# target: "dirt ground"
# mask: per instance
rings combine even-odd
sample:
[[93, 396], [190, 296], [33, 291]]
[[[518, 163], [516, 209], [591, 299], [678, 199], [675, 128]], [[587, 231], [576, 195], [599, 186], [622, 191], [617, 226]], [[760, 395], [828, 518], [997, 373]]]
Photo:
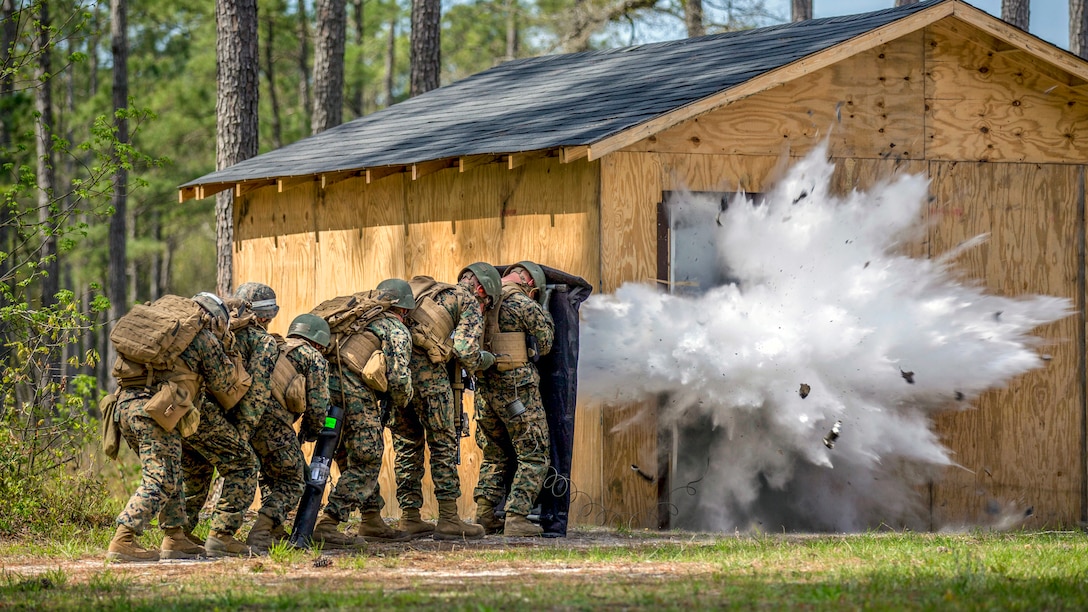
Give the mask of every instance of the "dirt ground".
[[[466, 579], [483, 581], [530, 575], [558, 578], [567, 575], [590, 581], [594, 575], [607, 576], [622, 574], [629, 578], [676, 575], [677, 567], [672, 563], [586, 561], [574, 553], [569, 561], [545, 563], [522, 561], [482, 564], [470, 555], [458, 554], [475, 551], [501, 551], [517, 548], [561, 549], [573, 551], [603, 548], [650, 546], [661, 544], [708, 544], [722, 534], [685, 534], [644, 531], [624, 532], [603, 528], [572, 529], [564, 538], [509, 538], [501, 536], [488, 536], [480, 540], [452, 542], [422, 539], [404, 543], [371, 543], [365, 549], [324, 551], [319, 557], [315, 552], [300, 556], [296, 562], [287, 564], [264, 557], [187, 560], [169, 560], [152, 563], [106, 563], [105, 551], [73, 559], [61, 557], [15, 556], [0, 560], [0, 573], [23, 580], [34, 580], [56, 570], [62, 571], [69, 582], [83, 583], [107, 569], [114, 574], [137, 583], [158, 584], [180, 582], [197, 574], [213, 579], [217, 575], [246, 573], [255, 583], [268, 584], [348, 576], [364, 567], [368, 580], [380, 580], [387, 588], [451, 585], [461, 584]], [[693, 564], [684, 564], [684, 573], [713, 570]]]

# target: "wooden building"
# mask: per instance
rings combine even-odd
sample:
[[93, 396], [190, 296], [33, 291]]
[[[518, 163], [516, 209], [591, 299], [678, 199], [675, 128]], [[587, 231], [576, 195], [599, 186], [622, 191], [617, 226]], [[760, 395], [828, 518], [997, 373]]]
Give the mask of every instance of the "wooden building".
[[[1071, 298], [1078, 314], [1038, 331], [1052, 343], [1048, 366], [980, 399], [977, 409], [941, 417], [937, 430], [965, 470], [951, 469], [927, 491], [933, 526], [982, 520], [996, 502], [1011, 501], [1033, 509], [1027, 527], [1070, 525], [1086, 519], [1086, 482], [1085, 171], [1088, 166], [1088, 63], [959, 0], [933, 0], [894, 9], [642, 46], [514, 61], [180, 186], [181, 202], [230, 189], [235, 192], [234, 279], [266, 281], [278, 291], [283, 309], [274, 326], [282, 333], [293, 316], [332, 296], [371, 287], [383, 279], [425, 273], [450, 281], [462, 266], [477, 259], [498, 263], [529, 259], [581, 276], [603, 293], [625, 282], [669, 279], [669, 263], [661, 248], [659, 205], [671, 190], [764, 192], [783, 156], [801, 157], [829, 134], [837, 187], [849, 191], [896, 172], [925, 173], [932, 179], [928, 237], [916, 246], [918, 255], [936, 255], [977, 234], [990, 233], [991, 241], [961, 258], [960, 266], [998, 294], [1039, 293]], [[662, 435], [652, 417], [630, 420], [639, 408], [580, 405], [577, 413], [572, 521], [657, 527], [673, 450], [657, 451]], [[463, 485], [471, 492], [478, 460], [466, 443]], [[631, 467], [658, 475], [650, 483]], [[465, 495], [461, 511], [471, 512], [471, 495]]]

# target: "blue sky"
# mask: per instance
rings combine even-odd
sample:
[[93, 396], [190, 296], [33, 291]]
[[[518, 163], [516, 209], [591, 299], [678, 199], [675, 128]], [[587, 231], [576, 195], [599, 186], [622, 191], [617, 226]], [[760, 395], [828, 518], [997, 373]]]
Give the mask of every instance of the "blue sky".
[[[1030, 23], [1029, 32], [1064, 49], [1068, 49], [1068, 34], [1069, 6], [1068, 0], [1030, 0]], [[893, 7], [895, 0], [813, 0], [814, 17], [818, 18], [868, 12]], [[1000, 18], [1001, 0], [965, 0], [970, 4]], [[791, 4], [790, 0], [767, 0], [766, 4], [767, 8], [788, 18]]]

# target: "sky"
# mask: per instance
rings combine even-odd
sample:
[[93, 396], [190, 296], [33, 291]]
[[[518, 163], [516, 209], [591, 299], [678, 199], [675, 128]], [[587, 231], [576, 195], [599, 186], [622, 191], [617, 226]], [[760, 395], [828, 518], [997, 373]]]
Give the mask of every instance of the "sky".
[[[1068, 29], [1069, 11], [1068, 0], [1030, 0], [1030, 23], [1029, 32], [1064, 49], [1068, 49]], [[894, 7], [894, 0], [813, 0], [814, 17], [819, 18], [861, 13]], [[999, 17], [1001, 12], [1001, 0], [966, 0], [969, 4]], [[788, 17], [791, 4], [790, 0], [767, 0], [767, 8]]]

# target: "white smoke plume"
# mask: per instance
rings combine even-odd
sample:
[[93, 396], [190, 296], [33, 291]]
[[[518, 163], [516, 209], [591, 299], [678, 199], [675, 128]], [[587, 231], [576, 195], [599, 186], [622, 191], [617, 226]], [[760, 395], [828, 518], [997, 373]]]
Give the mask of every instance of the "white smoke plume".
[[624, 284], [615, 294], [592, 296], [582, 307], [579, 398], [613, 404], [660, 398], [660, 420], [683, 431], [673, 481], [674, 525], [713, 530], [857, 531], [882, 526], [927, 528], [917, 486], [955, 462], [932, 429], [932, 416], [941, 410], [968, 409], [976, 396], [1044, 363], [1031, 329], [1071, 314], [1069, 300], [1044, 296], [1000, 297], [956, 275], [954, 252], [932, 259], [910, 258], [903, 248], [918, 236], [929, 183], [922, 176], [902, 175], [868, 190], [837, 197], [828, 190], [833, 169], [822, 147], [792, 167], [785, 178], [755, 205], [738, 196], [721, 212], [718, 204], [684, 209], [708, 227], [721, 277], [735, 280], [697, 295], [672, 295], [646, 284]]

